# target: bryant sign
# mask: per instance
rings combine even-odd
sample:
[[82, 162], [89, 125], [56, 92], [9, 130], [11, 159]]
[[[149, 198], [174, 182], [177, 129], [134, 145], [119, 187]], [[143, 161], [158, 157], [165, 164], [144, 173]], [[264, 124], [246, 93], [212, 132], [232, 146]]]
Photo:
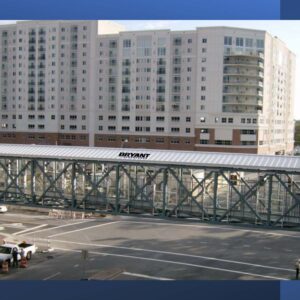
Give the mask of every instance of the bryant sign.
[[143, 153], [127, 152], [120, 152], [118, 156], [121, 157], [125, 158], [140, 159], [149, 159], [147, 158], [151, 155], [148, 153]]

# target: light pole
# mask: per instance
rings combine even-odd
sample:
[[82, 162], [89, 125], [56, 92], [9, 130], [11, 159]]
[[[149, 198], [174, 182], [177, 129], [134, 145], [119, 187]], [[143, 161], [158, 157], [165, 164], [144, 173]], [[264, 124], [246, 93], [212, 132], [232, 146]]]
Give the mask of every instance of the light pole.
[[122, 139], [121, 148], [126, 148], [125, 145], [127, 142], [128, 144], [128, 139], [126, 138], [127, 139]]

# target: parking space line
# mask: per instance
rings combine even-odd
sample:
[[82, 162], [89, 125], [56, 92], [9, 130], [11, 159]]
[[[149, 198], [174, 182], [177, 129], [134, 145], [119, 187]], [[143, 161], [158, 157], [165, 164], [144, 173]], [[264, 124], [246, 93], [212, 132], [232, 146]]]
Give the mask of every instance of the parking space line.
[[175, 280], [173, 279], [161, 277], [156, 277], [143, 274], [134, 273], [128, 272], [124, 271], [126, 272], [122, 272], [121, 274], [131, 276], [143, 278], [154, 280], [169, 281]]
[[49, 238], [59, 236], [68, 234], [81, 231], [88, 230], [93, 228], [97, 228], [100, 227], [114, 224], [122, 222], [120, 221], [112, 221], [114, 222], [109, 222], [96, 225], [84, 228], [74, 230], [70, 231], [68, 231], [52, 235], [48, 236]]
[[42, 280], [48, 280], [53, 278], [56, 277], [56, 276], [61, 274], [61, 272], [58, 272], [45, 278]]
[[[115, 254], [103, 252], [99, 252], [91, 251], [89, 253], [97, 255], [101, 255], [126, 258], [138, 260], [142, 260], [149, 261], [165, 263], [177, 265], [189, 266], [191, 267], [200, 268], [225, 272], [233, 273], [242, 275], [246, 275], [255, 277], [259, 277], [268, 279], [277, 280], [288, 280], [287, 278], [283, 278], [279, 277], [265, 275], [246, 272], [228, 269], [201, 265], [188, 263], [177, 261], [166, 260], [160, 259], [151, 258], [135, 256], [120, 254]], [[70, 252], [81, 252], [78, 250], [72, 250], [64, 248], [57, 248], [55, 249]]]
[[300, 238], [300, 235], [296, 236], [297, 235], [291, 235], [283, 233], [279, 233], [264, 231], [236, 228], [228, 227], [224, 227], [221, 225], [212, 226], [208, 225], [204, 225], [184, 224], [171, 223], [159, 222], [150, 222], [123, 220], [122, 222], [142, 224], [156, 225], [161, 226], [165, 225], [168, 226], [192, 227], [197, 228], [204, 228], [220, 230], [238, 231], [245, 232], [250, 232], [266, 235], [281, 236], [285, 237]]
[[[86, 243], [76, 242], [61, 240], [50, 240], [53, 242], [59, 242], [69, 244], [82, 245], [103, 248], [107, 248], [118, 249], [145, 252], [164, 254], [178, 256], [189, 257], [194, 258], [198, 258], [207, 260], [216, 261], [235, 264], [244, 265], [254, 267], [269, 269], [292, 272], [296, 271], [294, 269], [290, 269], [263, 265], [255, 264], [239, 261], [230, 260], [204, 256], [188, 254], [175, 252], [148, 249], [140, 248], [128, 247], [120, 246], [116, 246], [101, 244]], [[57, 249], [56, 247], [53, 248]]]
[[40, 225], [39, 225], [35, 227], [30, 228], [11, 234], [13, 235], [17, 235], [31, 231], [35, 231], [33, 230], [38, 229], [46, 226], [49, 224], [42, 224]]
[[93, 220], [84, 220], [86, 221], [81, 221], [76, 223], [66, 224], [57, 226], [44, 229], [35, 231], [34, 232], [30, 232], [30, 233], [34, 233], [34, 234], [47, 231], [52, 230], [53, 230], [65, 227], [72, 226], [84, 223], [93, 222], [95, 221]]

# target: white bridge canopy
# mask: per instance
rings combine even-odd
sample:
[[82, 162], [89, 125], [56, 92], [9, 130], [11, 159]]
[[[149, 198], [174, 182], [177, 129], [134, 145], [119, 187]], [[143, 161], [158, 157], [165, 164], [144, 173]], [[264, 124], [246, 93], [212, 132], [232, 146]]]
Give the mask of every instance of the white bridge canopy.
[[262, 155], [248, 154], [203, 152], [191, 151], [158, 150], [123, 148], [107, 148], [63, 146], [37, 145], [26, 145], [0, 144], [0, 157], [38, 158], [45, 159], [75, 160], [86, 161], [119, 162], [123, 163], [127, 162], [157, 165], [177, 165], [193, 167], [222, 168], [227, 168], [263, 171], [274, 171], [300, 173], [300, 156], [282, 156]]

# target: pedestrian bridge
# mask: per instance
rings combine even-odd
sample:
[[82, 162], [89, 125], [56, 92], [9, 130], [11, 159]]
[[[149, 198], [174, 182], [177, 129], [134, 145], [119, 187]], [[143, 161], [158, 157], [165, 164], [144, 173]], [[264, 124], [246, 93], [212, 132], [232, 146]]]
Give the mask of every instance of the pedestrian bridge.
[[193, 218], [209, 222], [246, 223], [279, 227], [300, 225], [300, 157], [198, 152], [119, 148], [106, 148], [23, 145], [0, 144], [0, 202], [23, 205], [71, 210], [108, 212], [118, 214], [145, 214], [164, 217]]

